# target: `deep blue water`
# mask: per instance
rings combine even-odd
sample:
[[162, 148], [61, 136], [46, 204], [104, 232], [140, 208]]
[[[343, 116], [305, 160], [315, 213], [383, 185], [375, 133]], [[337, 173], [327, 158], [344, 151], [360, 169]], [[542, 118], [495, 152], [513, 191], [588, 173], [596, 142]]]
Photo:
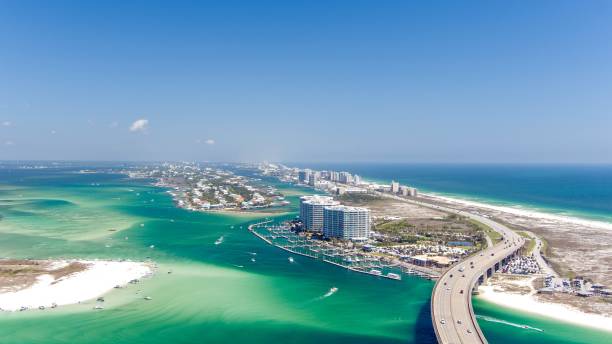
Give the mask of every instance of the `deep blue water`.
[[424, 191], [503, 205], [514, 205], [532, 208], [544, 211], [612, 222], [612, 165], [527, 165], [493, 164], [489, 165], [479, 164], [392, 164], [370, 163], [338, 164], [328, 163], [324, 164], [288, 163], [289, 166], [307, 167], [319, 170], [332, 170], [347, 171], [358, 174], [368, 180], [389, 183], [392, 179], [418, 188]]

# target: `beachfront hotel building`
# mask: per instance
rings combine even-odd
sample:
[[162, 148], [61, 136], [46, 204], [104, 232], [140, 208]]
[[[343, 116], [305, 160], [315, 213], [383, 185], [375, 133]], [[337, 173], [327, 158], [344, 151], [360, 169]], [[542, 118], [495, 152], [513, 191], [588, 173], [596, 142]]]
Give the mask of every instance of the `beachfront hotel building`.
[[367, 240], [369, 236], [370, 226], [370, 211], [366, 208], [345, 206], [343, 205], [325, 206], [323, 216], [323, 233], [325, 237], [332, 238], [338, 238], [350, 240]]
[[391, 188], [390, 192], [395, 194], [399, 192], [400, 190], [400, 186], [399, 182], [393, 181], [391, 183]]
[[325, 207], [339, 205], [338, 201], [333, 200], [333, 197], [325, 196], [313, 195], [311, 196], [304, 196], [300, 197], [300, 217], [306, 230], [319, 231], [323, 229], [323, 213]]

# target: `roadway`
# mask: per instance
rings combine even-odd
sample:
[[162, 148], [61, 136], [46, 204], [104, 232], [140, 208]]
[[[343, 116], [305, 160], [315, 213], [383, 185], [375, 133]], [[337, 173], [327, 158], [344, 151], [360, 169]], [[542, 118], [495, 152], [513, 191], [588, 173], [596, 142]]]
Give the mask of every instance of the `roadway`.
[[550, 275], [557, 277], [559, 276], [552, 268], [544, 258], [541, 251], [543, 247], [543, 243], [540, 237], [529, 231], [525, 231], [526, 234], [531, 237], [531, 239], [535, 241], [534, 247], [531, 253], [532, 253], [534, 258], [540, 267], [543, 274]]
[[504, 225], [483, 216], [430, 203], [380, 193], [382, 195], [403, 201], [467, 217], [485, 224], [502, 235], [503, 240], [493, 245], [491, 241], [487, 239], [488, 248], [481, 251], [456, 264], [444, 273], [438, 280], [432, 292], [431, 307], [432, 321], [438, 342], [444, 344], [475, 343], [487, 343], [473, 312], [471, 297], [472, 297], [472, 289], [482, 275], [487, 276], [487, 270], [491, 268], [495, 272], [495, 264], [514, 253], [522, 247], [525, 239]]

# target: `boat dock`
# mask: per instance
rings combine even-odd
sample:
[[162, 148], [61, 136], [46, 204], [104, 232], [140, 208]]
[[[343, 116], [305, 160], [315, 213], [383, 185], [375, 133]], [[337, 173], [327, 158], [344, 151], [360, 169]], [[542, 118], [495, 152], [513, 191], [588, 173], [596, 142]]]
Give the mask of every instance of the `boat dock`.
[[329, 247], [326, 243], [302, 237], [290, 230], [287, 226], [277, 225], [270, 225], [271, 221], [266, 221], [253, 224], [248, 226], [248, 230], [256, 236], [271, 245], [290, 253], [314, 259], [318, 259], [330, 264], [359, 273], [395, 280], [400, 280], [403, 274], [416, 276], [429, 279], [437, 278], [440, 274], [435, 271], [415, 266], [408, 267], [400, 262], [387, 263], [383, 259], [371, 256], [353, 249], [351, 250], [334, 247]]

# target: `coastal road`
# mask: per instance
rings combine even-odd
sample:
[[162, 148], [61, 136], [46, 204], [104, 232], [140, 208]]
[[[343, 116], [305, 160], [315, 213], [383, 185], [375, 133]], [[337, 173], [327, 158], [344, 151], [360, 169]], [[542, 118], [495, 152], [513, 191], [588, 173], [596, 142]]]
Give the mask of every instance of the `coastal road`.
[[487, 343], [473, 312], [471, 296], [472, 287], [477, 283], [480, 276], [486, 276], [489, 269], [495, 270], [495, 264], [519, 250], [524, 245], [525, 239], [504, 225], [483, 216], [430, 203], [402, 198], [397, 196], [387, 195], [381, 193], [381, 195], [414, 204], [464, 216], [484, 224], [502, 235], [503, 240], [495, 244], [488, 240], [489, 245], [487, 249], [481, 251], [469, 257], [446, 271], [438, 280], [432, 292], [431, 307], [432, 321], [438, 342], [445, 344], [472, 343]]
[[557, 277], [559, 276], [546, 261], [542, 256], [541, 252], [543, 245], [542, 240], [538, 236], [531, 232], [525, 231], [534, 241], [535, 239], [535, 244], [532, 252], [534, 258], [540, 267], [542, 272], [547, 275], [551, 275]]

